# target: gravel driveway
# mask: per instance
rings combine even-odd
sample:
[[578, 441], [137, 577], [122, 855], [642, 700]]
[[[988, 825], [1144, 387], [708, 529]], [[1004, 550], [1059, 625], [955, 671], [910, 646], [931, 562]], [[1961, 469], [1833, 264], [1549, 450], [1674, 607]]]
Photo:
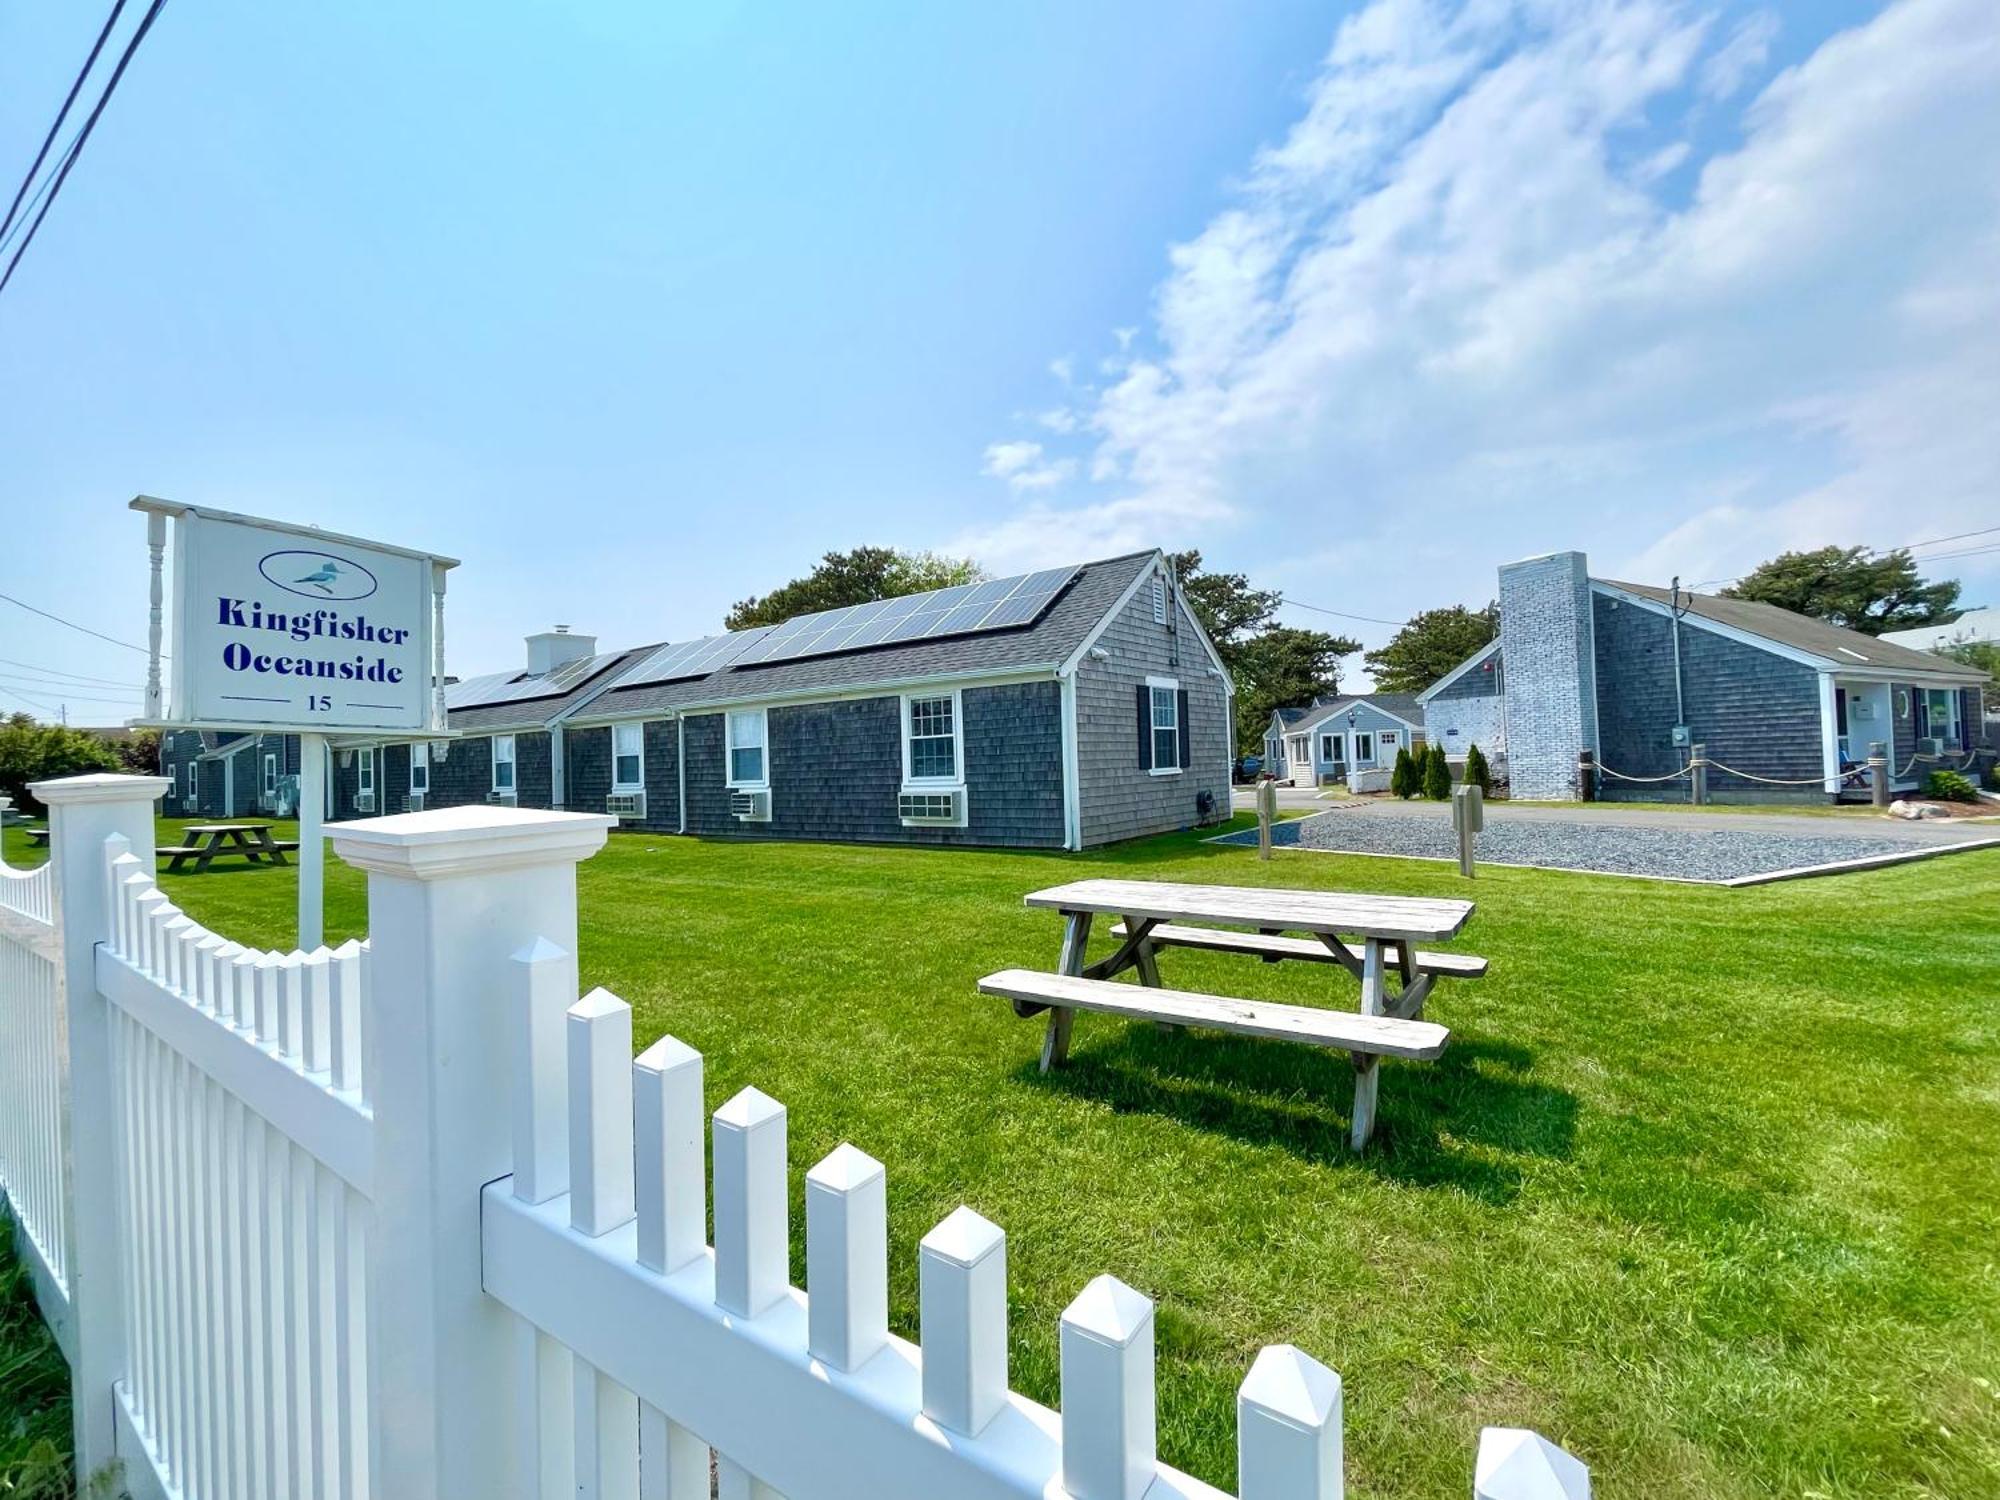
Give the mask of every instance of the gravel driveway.
[[[1909, 838], [1842, 831], [1808, 835], [1792, 831], [1765, 833], [1736, 827], [1707, 829], [1638, 826], [1589, 820], [1498, 820], [1490, 809], [1486, 830], [1476, 837], [1475, 857], [1483, 862], [1708, 882], [1721, 882], [1881, 856], [1913, 857], [1945, 847], [1935, 844], [1916, 845]], [[1364, 812], [1337, 810], [1275, 826], [1273, 844], [1339, 852], [1456, 860], [1457, 849], [1446, 811], [1439, 809], [1436, 816], [1371, 816]], [[1218, 842], [1256, 846], [1255, 830], [1221, 837]], [[2000, 829], [1986, 828], [1977, 842], [1984, 844]]]

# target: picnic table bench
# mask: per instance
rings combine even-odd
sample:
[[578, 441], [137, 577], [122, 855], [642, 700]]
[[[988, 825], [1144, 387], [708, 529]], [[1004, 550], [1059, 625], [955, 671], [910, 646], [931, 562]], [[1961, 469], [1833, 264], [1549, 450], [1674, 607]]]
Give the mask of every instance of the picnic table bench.
[[285, 852], [299, 848], [296, 840], [276, 840], [268, 824], [225, 824], [187, 825], [183, 834], [193, 842], [158, 848], [157, 855], [169, 858], [168, 873], [178, 873], [189, 860], [194, 861], [195, 873], [205, 872], [212, 861], [222, 855], [240, 855], [250, 864], [286, 865]]
[[[1297, 1042], [1348, 1052], [1357, 1071], [1350, 1143], [1359, 1152], [1373, 1133], [1381, 1057], [1427, 1060], [1440, 1056], [1449, 1042], [1448, 1028], [1420, 1019], [1424, 1003], [1439, 978], [1480, 978], [1487, 962], [1473, 955], [1434, 952], [1416, 946], [1455, 936], [1472, 916], [1473, 903], [1459, 900], [1092, 879], [1030, 893], [1026, 905], [1060, 912], [1066, 924], [1057, 974], [1012, 968], [981, 979], [980, 992], [1006, 997], [1023, 1018], [1050, 1012], [1040, 1065], [1045, 1072], [1065, 1060], [1075, 1011], [1086, 1010]], [[1361, 1014], [1165, 989], [1157, 973], [1156, 950], [1174, 945], [1253, 955], [1270, 962], [1298, 959], [1339, 965], [1361, 980]], [[1112, 931], [1120, 945], [1106, 957], [1088, 964], [1086, 950], [1093, 919], [1099, 913], [1122, 917]], [[1113, 983], [1113, 976], [1135, 968], [1141, 985]]]

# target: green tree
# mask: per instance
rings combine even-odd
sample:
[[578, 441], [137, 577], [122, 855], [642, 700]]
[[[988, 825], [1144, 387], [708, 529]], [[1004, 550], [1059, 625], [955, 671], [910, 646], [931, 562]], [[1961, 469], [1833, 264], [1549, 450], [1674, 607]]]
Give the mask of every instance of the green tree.
[[732, 631], [779, 623], [794, 616], [924, 592], [982, 579], [985, 575], [975, 562], [928, 552], [911, 552], [865, 545], [844, 553], [828, 552], [809, 575], [735, 604], [725, 618], [725, 628]]
[[29, 782], [84, 773], [120, 770], [119, 756], [109, 743], [86, 732], [60, 725], [41, 724], [25, 713], [16, 713], [0, 725], [0, 792], [13, 798], [17, 809], [39, 815], [44, 809], [26, 791]]
[[1948, 643], [1938, 648], [1936, 653], [1988, 673], [1988, 680], [1981, 689], [1983, 707], [1988, 714], [2000, 713], [2000, 642], [1967, 640]]
[[122, 770], [132, 774], [155, 775], [160, 773], [161, 739], [159, 731], [144, 728], [112, 742], [113, 748], [119, 758]]
[[1276, 707], [1332, 696], [1338, 691], [1340, 657], [1358, 648], [1356, 642], [1315, 630], [1273, 625], [1245, 643], [1232, 670], [1237, 696], [1237, 737], [1241, 747], [1261, 747], [1263, 734]]
[[1916, 563], [1905, 549], [1876, 554], [1870, 548], [1829, 546], [1811, 551], [1787, 552], [1766, 562], [1722, 592], [1726, 596], [1769, 603], [1870, 635], [1920, 626], [1948, 624], [1959, 616], [1960, 584], [1951, 580], [1928, 582], [1919, 577]]
[[1440, 745], [1432, 744], [1426, 752], [1422, 786], [1423, 796], [1433, 800], [1450, 800], [1452, 789], [1452, 781], [1445, 753]]
[[1367, 653], [1364, 659], [1379, 691], [1409, 693], [1423, 692], [1496, 636], [1499, 626], [1498, 603], [1489, 603], [1484, 609], [1472, 610], [1456, 605], [1420, 612], [1407, 621], [1385, 645]]
[[1392, 794], [1403, 799], [1409, 799], [1422, 791], [1422, 778], [1407, 747], [1399, 746], [1393, 766], [1390, 784]]
[[1198, 549], [1169, 554], [1167, 558], [1189, 606], [1229, 671], [1235, 690], [1239, 754], [1261, 750], [1265, 729], [1275, 708], [1333, 695], [1338, 689], [1340, 658], [1359, 649], [1357, 641], [1320, 631], [1276, 624], [1276, 612], [1284, 600], [1279, 592], [1255, 588], [1245, 574], [1205, 571]]
[[1482, 793], [1491, 795], [1492, 787], [1491, 771], [1485, 756], [1475, 742], [1468, 747], [1463, 777], [1465, 783], [1479, 785]]

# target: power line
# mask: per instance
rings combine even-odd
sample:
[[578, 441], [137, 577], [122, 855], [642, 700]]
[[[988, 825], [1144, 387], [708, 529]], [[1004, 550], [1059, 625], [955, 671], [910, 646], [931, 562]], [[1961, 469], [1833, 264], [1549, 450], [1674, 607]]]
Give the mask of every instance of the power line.
[[[29, 218], [43, 203], [57, 177], [57, 172], [51, 172], [43, 177], [33, 197], [29, 200], [27, 211], [8, 228], [4, 234], [0, 234], [0, 255], [4, 253], [21, 235], [29, 222]], [[74, 155], [81, 129], [64, 149], [58, 170]]]
[[[127, 0], [116, 0], [109, 15], [75, 78], [30, 167], [15, 194], [4, 220], [0, 220], [0, 239], [4, 239], [31, 184], [47, 158], [48, 152], [122, 12]], [[65, 156], [74, 152], [74, 142]]]
[[1335, 610], [1284, 597], [1282, 602], [1290, 606], [1336, 617], [1398, 627], [1405, 625], [1407, 621], [1385, 619]]
[[12, 604], [29, 612], [100, 640], [144, 654], [150, 654], [146, 648], [107, 635], [26, 603], [10, 595], [0, 593], [0, 600]]
[[1903, 550], [1908, 551], [1913, 549], [1976, 537], [1989, 535], [2000, 531], [1999, 526], [1924, 541], [1904, 544], [1899, 547], [1889, 548], [1872, 548], [1868, 550], [1877, 552]]
[[4, 291], [44, 220], [57, 199], [68, 176], [109, 101], [121, 81], [126, 69], [167, 0], [153, 0], [136, 30], [128, 42], [113, 72], [55, 178], [47, 197], [15, 251], [4, 274], [0, 274], [0, 294]]
[[116, 697], [73, 691], [63, 684], [52, 684], [0, 676], [0, 684], [12, 689], [26, 687], [42, 693], [49, 693], [71, 701], [123, 704], [136, 704], [142, 701], [144, 695], [137, 691], [127, 695]]
[[120, 688], [133, 687], [131, 683], [122, 680], [101, 678], [49, 669], [39, 665], [0, 657], [0, 665], [15, 667], [44, 677], [65, 679], [82, 684]]

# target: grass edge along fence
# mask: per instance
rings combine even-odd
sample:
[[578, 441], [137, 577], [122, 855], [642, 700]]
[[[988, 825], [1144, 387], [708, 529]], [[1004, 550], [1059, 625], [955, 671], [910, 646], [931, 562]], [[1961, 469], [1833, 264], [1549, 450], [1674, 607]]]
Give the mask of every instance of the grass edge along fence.
[[[631, 1009], [604, 989], [578, 998], [576, 864], [604, 846], [607, 817], [475, 806], [332, 827], [336, 854], [368, 874], [370, 939], [308, 954], [252, 951], [196, 924], [155, 883], [151, 831], [160, 778], [101, 775], [37, 785], [52, 814], [47, 910], [0, 917], [0, 1020], [34, 1001], [14, 978], [15, 949], [50, 965], [60, 1024], [0, 1062], [0, 1108], [31, 1098], [33, 1129], [0, 1132], [0, 1180], [18, 1205], [29, 1181], [55, 1182], [58, 1208], [22, 1224], [39, 1300], [71, 1366], [78, 1473], [116, 1476], [138, 1500], [499, 1496], [677, 1500], [709, 1495], [711, 1465], [731, 1500], [867, 1496], [890, 1500], [1227, 1500], [1223, 1493], [1156, 1460], [1153, 1302], [1108, 1275], [1086, 1281], [1060, 1319], [1060, 1413], [1009, 1390], [1005, 1231], [961, 1206], [918, 1245], [921, 1345], [888, 1333], [885, 1168], [845, 1143], [809, 1170], [805, 1193], [808, 1292], [789, 1285], [786, 1109], [751, 1087], [704, 1119], [702, 1056], [668, 1036], [634, 1059]], [[1334, 1370], [1282, 1344], [1259, 1353], [1238, 1394], [1242, 1500], [1332, 1500], [1342, 1494], [1342, 1385]], [[1531, 1431], [1487, 1428], [1473, 1457], [1473, 1493], [1488, 1500], [1578, 1500], [1589, 1493], [1584, 1466]]]

